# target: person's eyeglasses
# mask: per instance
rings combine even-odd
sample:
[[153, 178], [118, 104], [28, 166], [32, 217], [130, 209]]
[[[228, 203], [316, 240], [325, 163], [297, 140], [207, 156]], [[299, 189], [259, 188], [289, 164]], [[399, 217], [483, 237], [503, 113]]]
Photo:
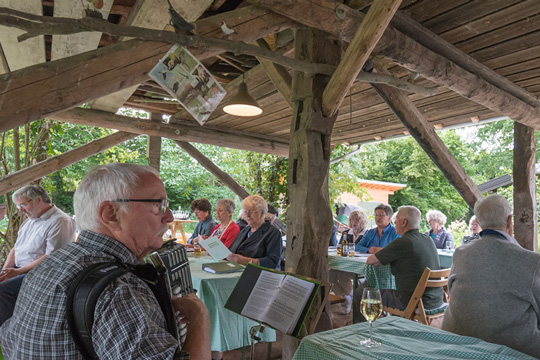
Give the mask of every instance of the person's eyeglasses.
[[384, 217], [388, 215], [385, 214], [375, 214], [375, 217]]
[[27, 201], [27, 202], [16, 205], [16, 208], [19, 210], [23, 209], [21, 208], [26, 208], [29, 203], [30, 202], [34, 199], [31, 199]]
[[148, 202], [159, 203], [159, 214], [165, 214], [165, 213], [169, 207], [169, 203], [168, 199], [117, 199], [113, 201], [116, 202]]

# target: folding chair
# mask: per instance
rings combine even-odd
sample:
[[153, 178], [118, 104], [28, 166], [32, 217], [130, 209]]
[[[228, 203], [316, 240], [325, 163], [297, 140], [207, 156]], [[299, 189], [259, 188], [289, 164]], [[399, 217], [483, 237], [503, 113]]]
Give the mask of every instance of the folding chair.
[[[426, 267], [405, 310], [401, 310], [384, 306], [383, 305], [383, 310], [390, 314], [397, 315], [410, 320], [417, 320], [426, 325], [430, 325], [432, 320], [443, 316], [448, 304], [448, 277], [450, 273], [450, 269], [432, 270]], [[439, 307], [435, 309], [426, 310], [423, 305], [422, 296], [424, 294], [426, 287], [442, 287], [444, 291], [443, 300], [443, 304]]]

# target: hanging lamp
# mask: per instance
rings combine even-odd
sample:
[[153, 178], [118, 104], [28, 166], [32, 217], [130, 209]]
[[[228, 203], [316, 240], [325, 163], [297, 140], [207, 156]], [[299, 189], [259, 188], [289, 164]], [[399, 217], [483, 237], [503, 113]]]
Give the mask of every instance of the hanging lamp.
[[261, 108], [258, 104], [256, 100], [250, 95], [248, 91], [247, 86], [244, 81], [244, 73], [243, 78], [241, 83], [239, 84], [238, 93], [234, 96], [233, 96], [229, 102], [229, 104], [223, 107], [223, 111], [231, 115], [238, 116], [254, 116], [259, 115], [263, 112]]

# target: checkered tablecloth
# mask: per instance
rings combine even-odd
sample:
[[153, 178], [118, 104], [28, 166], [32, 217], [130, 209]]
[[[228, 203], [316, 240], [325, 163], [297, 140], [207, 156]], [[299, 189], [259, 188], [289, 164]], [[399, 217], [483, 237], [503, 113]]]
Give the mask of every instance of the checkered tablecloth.
[[370, 286], [379, 289], [396, 289], [395, 284], [394, 276], [392, 275], [390, 265], [376, 266], [366, 265], [367, 256], [357, 257], [345, 257], [329, 254], [328, 257], [328, 265], [330, 269], [345, 271], [351, 273], [364, 275], [367, 281]]
[[367, 322], [352, 325], [307, 336], [302, 341], [292, 360], [314, 360], [383, 359], [432, 360], [451, 359], [506, 360], [515, 359], [534, 359], [534, 358], [504, 346], [485, 342], [476, 338], [461, 336], [398, 317], [387, 317], [376, 320], [373, 324], [373, 336], [375, 340], [383, 344], [376, 348], [368, 349], [361, 346], [360, 342], [370, 336]]

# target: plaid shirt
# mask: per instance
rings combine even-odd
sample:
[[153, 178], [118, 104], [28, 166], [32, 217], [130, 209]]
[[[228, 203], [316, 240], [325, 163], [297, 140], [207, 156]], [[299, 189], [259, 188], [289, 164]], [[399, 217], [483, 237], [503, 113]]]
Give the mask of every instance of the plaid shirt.
[[[0, 329], [0, 339], [3, 355], [9, 360], [26, 359], [82, 359], [69, 332], [65, 314], [66, 304], [66, 291], [79, 272], [92, 264], [119, 260], [129, 264], [138, 264], [137, 258], [122, 244], [106, 236], [88, 231], [82, 231], [78, 242], [67, 245], [48, 257], [37, 267], [27, 275], [20, 292], [13, 316]], [[149, 287], [136, 276], [128, 272], [118, 278], [108, 285], [98, 299], [92, 333], [94, 348], [100, 359], [189, 359], [189, 354], [180, 351], [178, 341], [167, 332], [164, 316], [157, 301]]]

